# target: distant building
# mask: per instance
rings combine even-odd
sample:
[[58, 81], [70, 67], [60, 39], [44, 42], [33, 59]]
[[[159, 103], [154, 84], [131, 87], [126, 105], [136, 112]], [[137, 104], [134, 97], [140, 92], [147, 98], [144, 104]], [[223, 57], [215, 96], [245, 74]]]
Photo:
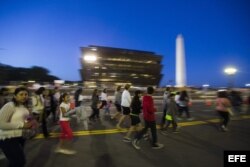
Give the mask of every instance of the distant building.
[[124, 49], [89, 45], [91, 46], [85, 47], [81, 47], [81, 59], [82, 69], [80, 70], [81, 76], [85, 86], [102, 86], [123, 85], [126, 83], [132, 84], [134, 86], [158, 86], [161, 80], [162, 76], [161, 72], [162, 68], [162, 56], [157, 55], [153, 52]]

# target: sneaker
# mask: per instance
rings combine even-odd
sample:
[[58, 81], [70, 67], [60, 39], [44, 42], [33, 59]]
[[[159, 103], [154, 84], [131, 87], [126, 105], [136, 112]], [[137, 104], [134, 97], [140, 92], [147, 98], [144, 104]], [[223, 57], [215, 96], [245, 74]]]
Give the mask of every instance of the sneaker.
[[223, 125], [222, 124], [221, 128], [223, 132], [227, 132], [228, 130], [228, 128], [227, 128]]
[[176, 129], [175, 131], [174, 129], [172, 133], [180, 133], [180, 131]]
[[55, 153], [60, 153], [64, 154], [71, 155], [76, 153], [76, 151], [67, 149], [57, 148], [55, 149]]
[[160, 149], [164, 147], [164, 145], [159, 143], [155, 143], [152, 147], [152, 149]]
[[138, 146], [138, 140], [136, 139], [135, 138], [132, 142], [133, 147], [138, 150], [141, 148]]
[[166, 130], [161, 130], [160, 133], [165, 136], [167, 136], [167, 134], [168, 134]]
[[186, 120], [190, 121], [195, 120], [193, 119], [195, 118], [191, 117]]
[[63, 152], [63, 149], [59, 148], [60, 147], [57, 147], [54, 152], [56, 153], [60, 153]]
[[131, 138], [127, 137], [124, 137], [123, 140], [125, 142], [131, 142], [132, 141]]
[[149, 134], [147, 133], [143, 135], [143, 139], [146, 141], [149, 140]]
[[68, 155], [71, 155], [76, 154], [76, 151], [68, 149], [61, 149], [61, 152], [60, 153]]
[[181, 117], [177, 117], [177, 120], [180, 121], [183, 119]]

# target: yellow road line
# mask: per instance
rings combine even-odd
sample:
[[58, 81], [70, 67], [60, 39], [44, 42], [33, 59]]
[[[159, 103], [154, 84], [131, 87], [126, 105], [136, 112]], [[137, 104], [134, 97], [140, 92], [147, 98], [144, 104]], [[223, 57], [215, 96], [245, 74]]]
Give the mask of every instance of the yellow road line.
[[[122, 129], [113, 129], [95, 130], [91, 130], [79, 131], [73, 132], [73, 135], [76, 136], [84, 136], [93, 135], [108, 134], [123, 133], [128, 131], [129, 130], [124, 128]], [[219, 119], [209, 119], [211, 120], [199, 121], [181, 122], [177, 124], [181, 127], [188, 126], [201, 125], [211, 123], [217, 123], [221, 120]], [[250, 115], [245, 115], [238, 118], [234, 118], [231, 120], [237, 120], [250, 119]], [[49, 137], [54, 138], [59, 137], [60, 135], [60, 133], [49, 133], [52, 135]], [[33, 139], [40, 139], [44, 138], [43, 135], [44, 134], [39, 134]], [[159, 127], [157, 124], [157, 129], [159, 129]]]

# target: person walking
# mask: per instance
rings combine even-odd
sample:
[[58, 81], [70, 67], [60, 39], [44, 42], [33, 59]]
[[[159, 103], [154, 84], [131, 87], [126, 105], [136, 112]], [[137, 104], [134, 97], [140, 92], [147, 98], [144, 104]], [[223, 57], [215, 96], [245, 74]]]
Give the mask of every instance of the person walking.
[[101, 94], [100, 98], [101, 102], [101, 107], [100, 105], [99, 110], [106, 106], [107, 104], [108, 99], [107, 90], [108, 89], [104, 88]]
[[59, 143], [56, 149], [55, 150], [56, 153], [69, 154], [74, 154], [77, 152], [71, 149], [72, 145], [72, 143], [73, 135], [72, 130], [70, 126], [69, 117], [65, 116], [68, 111], [69, 113], [70, 109], [70, 97], [68, 93], [63, 93], [60, 98], [60, 102], [59, 111], [60, 111], [59, 116], [61, 130], [61, 134]]
[[129, 116], [130, 114], [130, 110], [131, 100], [131, 96], [129, 90], [130, 86], [131, 85], [127, 84], [125, 85], [125, 89], [122, 94], [121, 103], [123, 114], [120, 118], [118, 124], [116, 125], [117, 129], [121, 129], [121, 126], [120, 126], [124, 121], [125, 119], [131, 117]]
[[52, 91], [53, 101], [54, 102], [53, 105], [53, 109], [55, 113], [56, 116], [55, 123], [57, 123], [59, 119], [59, 104], [61, 93], [61, 89], [60, 91], [59, 87], [55, 87]]
[[166, 125], [161, 132], [163, 135], [167, 135], [167, 131], [169, 126], [170, 126], [171, 123], [173, 128], [173, 133], [175, 133], [180, 132], [177, 129], [178, 125], [177, 124], [177, 118], [176, 116], [178, 112], [178, 108], [175, 102], [174, 98], [175, 94], [174, 93], [170, 93], [169, 97], [168, 95], [168, 99], [167, 103], [168, 107], [165, 118], [167, 121]]
[[82, 96], [82, 92], [83, 92], [82, 88], [79, 88], [75, 91], [74, 96], [75, 107], [79, 107], [81, 105], [82, 101], [81, 96]]
[[163, 111], [160, 127], [160, 129], [163, 130], [166, 120], [165, 118], [168, 107], [168, 98], [171, 92], [171, 88], [170, 87], [166, 87], [166, 88], [163, 95]]
[[105, 115], [111, 116], [110, 115], [110, 111], [112, 104], [112, 100], [109, 100], [104, 108], [104, 111]]
[[20, 87], [15, 89], [14, 94], [12, 101], [9, 102], [4, 105], [0, 111], [0, 147], [5, 155], [9, 162], [9, 166], [12, 167], [24, 167], [26, 162], [26, 160], [24, 150], [25, 141], [26, 139], [22, 137], [23, 129], [31, 129], [33, 125], [33, 122], [28, 119], [30, 117], [30, 113], [28, 109], [28, 91], [25, 87]]
[[147, 94], [144, 96], [143, 97], [142, 102], [143, 116], [145, 124], [145, 127], [137, 134], [135, 138], [132, 142], [133, 147], [136, 149], [140, 149], [139, 142], [140, 140], [147, 131], [149, 127], [150, 128], [152, 137], [152, 144], [151, 142], [152, 149], [160, 149], [164, 147], [164, 145], [157, 142], [158, 138], [157, 140], [156, 120], [155, 115], [156, 109], [154, 106], [154, 102], [152, 96], [152, 95], [154, 92], [154, 88], [152, 87], [148, 87], [147, 90]]
[[114, 101], [115, 101], [114, 103], [116, 107], [116, 111], [114, 115], [110, 117], [112, 118], [110, 119], [118, 119], [121, 115], [122, 108], [121, 105], [121, 97], [122, 95], [121, 90], [121, 86], [118, 86], [114, 94], [114, 99], [115, 97]]
[[126, 135], [124, 136], [123, 141], [126, 142], [131, 142], [132, 140], [131, 141], [131, 136], [132, 132], [136, 130], [139, 131], [142, 129], [142, 126], [139, 115], [141, 113], [142, 105], [140, 98], [141, 96], [141, 91], [136, 89], [135, 94], [132, 100], [131, 105], [132, 110], [130, 114], [131, 120], [131, 126], [128, 131]]
[[184, 90], [180, 92], [179, 103], [179, 118], [181, 118], [183, 113], [184, 112], [185, 112], [187, 119], [188, 120], [190, 121], [194, 119], [190, 116], [189, 107], [189, 105], [188, 107], [190, 99], [186, 90]]
[[45, 111], [45, 104], [44, 97], [43, 95], [46, 89], [43, 87], [38, 88], [35, 92], [35, 94], [36, 95], [32, 96], [32, 100], [33, 110], [32, 109], [33, 114], [42, 125], [42, 131], [45, 138], [49, 137], [49, 134], [47, 126], [47, 120], [46, 122], [47, 116], [45, 115], [47, 115]]
[[94, 89], [92, 95], [91, 102], [92, 100], [91, 105], [92, 113], [89, 118], [90, 121], [96, 121], [94, 120], [99, 119], [99, 110], [98, 106], [99, 100], [98, 90], [96, 89]]
[[228, 95], [227, 91], [222, 90], [224, 91], [220, 91], [217, 93], [216, 106], [216, 110], [220, 117], [221, 118], [220, 129], [225, 132], [228, 131], [228, 124], [230, 120], [230, 110], [231, 106], [232, 106], [230, 101]]

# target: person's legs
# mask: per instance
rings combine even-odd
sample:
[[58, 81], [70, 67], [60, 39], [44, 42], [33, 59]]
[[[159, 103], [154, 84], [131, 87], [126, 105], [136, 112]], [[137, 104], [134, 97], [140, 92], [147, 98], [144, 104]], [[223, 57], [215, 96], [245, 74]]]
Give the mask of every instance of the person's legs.
[[159, 143], [158, 142], [157, 133], [156, 126], [156, 122], [154, 121], [150, 122], [149, 121], [150, 130], [151, 128], [152, 140], [152, 149], [160, 149], [164, 147], [164, 145]]
[[166, 121], [166, 117], [165, 119], [166, 115], [167, 107], [166, 105], [165, 108], [164, 108], [162, 117], [160, 127], [162, 130], [164, 127], [164, 125]]
[[122, 115], [119, 120], [117, 126], [116, 124], [117, 129], [121, 129], [121, 126], [120, 126], [124, 121], [127, 116], [128, 115]]
[[[60, 143], [61, 144], [58, 150], [57, 151], [62, 153], [65, 154], [74, 154], [77, 152], [70, 149], [72, 149], [72, 142], [73, 136], [72, 129], [71, 129], [69, 121], [60, 121], [61, 129], [62, 131]], [[61, 147], [63, 146], [64, 148]]]
[[135, 140], [140, 140], [147, 131], [150, 126], [149, 122], [145, 121], [145, 127], [135, 135]]
[[121, 129], [121, 124], [124, 122], [125, 118], [128, 118], [130, 114], [130, 108], [128, 107], [123, 107], [122, 105], [123, 113], [123, 114], [119, 120], [118, 124], [116, 125], [117, 129]]
[[218, 113], [222, 120], [221, 123], [221, 127], [223, 131], [227, 131], [227, 127], [229, 120], [229, 113], [228, 112], [218, 111]]
[[178, 126], [176, 121], [174, 119], [172, 120], [173, 132], [178, 132], [177, 127]]
[[179, 106], [178, 107], [178, 117], [180, 118], [182, 115], [183, 111], [183, 107]]
[[136, 134], [134, 140], [132, 142], [133, 147], [136, 149], [140, 149], [140, 146], [137, 144], [139, 144], [139, 140], [142, 138], [145, 133], [147, 133], [148, 129], [150, 126], [149, 122], [147, 121], [145, 121], [145, 127], [140, 131]]
[[135, 115], [130, 115], [131, 121], [131, 126], [128, 131], [125, 137], [123, 138], [126, 140], [127, 140], [131, 141], [130, 137], [131, 137], [132, 132], [136, 130], [137, 126], [140, 125], [140, 120], [139, 116]]
[[90, 120], [94, 120], [96, 116], [97, 118], [99, 114], [99, 109], [97, 108], [90, 107], [92, 108], [92, 113], [89, 118]]
[[42, 129], [44, 137], [46, 138], [50, 135], [49, 134], [47, 127], [47, 120], [46, 109], [43, 113], [42, 118]]
[[116, 103], [115, 106], [116, 106], [116, 110], [117, 110], [113, 116], [111, 116], [111, 119], [118, 118], [121, 114], [121, 105]]
[[154, 121], [150, 122], [148, 122], [149, 126], [151, 130], [152, 140], [152, 145], [155, 145], [157, 142], [157, 135], [156, 131], [157, 133], [156, 128], [156, 122]]
[[0, 148], [2, 148], [2, 150], [6, 157], [9, 161], [9, 166], [12, 167], [24, 167], [26, 162], [25, 155], [23, 150], [24, 144], [24, 139], [20, 137], [18, 138], [14, 138], [2, 140], [0, 140]]
[[183, 107], [184, 112], [185, 111], [187, 118], [191, 118], [190, 117], [189, 107], [188, 106], [184, 106], [186, 107]]

